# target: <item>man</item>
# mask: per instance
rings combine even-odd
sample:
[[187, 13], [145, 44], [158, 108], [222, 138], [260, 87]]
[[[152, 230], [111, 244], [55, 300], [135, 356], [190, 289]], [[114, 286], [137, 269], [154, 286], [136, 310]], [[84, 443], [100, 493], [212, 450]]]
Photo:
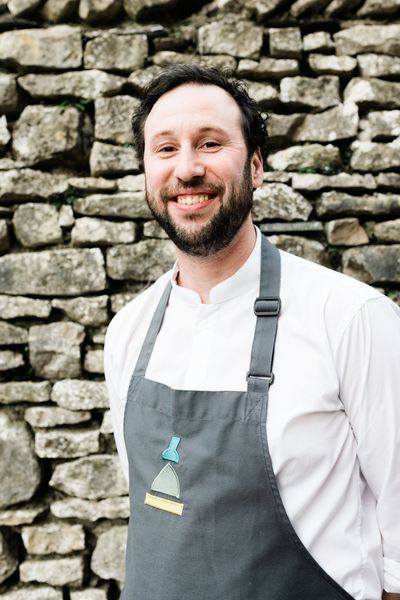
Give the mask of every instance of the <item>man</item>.
[[147, 200], [152, 212], [177, 247], [176, 267], [119, 312], [108, 329], [105, 353], [106, 374], [118, 450], [130, 485], [131, 513], [123, 600], [279, 600], [400, 599], [399, 443], [400, 321], [398, 308], [376, 290], [340, 274], [274, 249], [253, 225], [250, 214], [253, 190], [262, 185], [267, 128], [258, 110], [241, 86], [213, 70], [181, 65], [168, 69], [150, 85], [132, 122], [137, 149], [144, 162]]

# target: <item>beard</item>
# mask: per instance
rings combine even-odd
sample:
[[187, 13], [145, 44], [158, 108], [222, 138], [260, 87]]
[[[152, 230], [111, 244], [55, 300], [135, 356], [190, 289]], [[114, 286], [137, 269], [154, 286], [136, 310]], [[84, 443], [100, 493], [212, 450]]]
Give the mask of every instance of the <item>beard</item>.
[[[189, 231], [174, 222], [168, 211], [167, 205], [169, 200], [177, 195], [177, 191], [166, 188], [162, 189], [160, 195], [161, 201], [160, 206], [146, 188], [146, 200], [155, 219], [178, 249], [187, 254], [199, 257], [205, 257], [220, 252], [230, 244], [242, 226], [251, 210], [253, 202], [253, 188], [251, 175], [250, 160], [247, 159], [244, 167], [241, 181], [239, 185], [233, 186], [232, 191], [229, 197], [224, 198], [225, 186], [219, 185], [207, 184], [203, 177], [194, 177], [191, 181], [183, 182], [179, 185], [179, 194], [186, 189], [193, 190], [197, 188], [210, 194], [219, 196], [222, 200], [218, 212], [200, 229], [196, 231]], [[194, 214], [186, 217], [188, 221], [195, 222], [198, 217]]]

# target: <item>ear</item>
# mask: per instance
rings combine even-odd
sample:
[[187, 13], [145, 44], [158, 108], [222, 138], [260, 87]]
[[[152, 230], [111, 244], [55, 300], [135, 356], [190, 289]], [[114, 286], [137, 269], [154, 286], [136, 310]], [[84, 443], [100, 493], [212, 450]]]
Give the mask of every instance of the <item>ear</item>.
[[251, 161], [251, 165], [252, 185], [254, 189], [261, 187], [263, 180], [263, 162], [260, 150], [261, 149], [257, 148], [252, 157]]

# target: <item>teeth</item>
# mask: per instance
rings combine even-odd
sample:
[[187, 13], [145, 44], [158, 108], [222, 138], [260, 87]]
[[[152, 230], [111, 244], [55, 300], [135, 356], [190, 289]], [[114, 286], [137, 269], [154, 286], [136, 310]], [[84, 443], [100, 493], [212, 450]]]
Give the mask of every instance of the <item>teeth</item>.
[[201, 195], [189, 196], [178, 196], [176, 201], [180, 204], [189, 205], [191, 205], [203, 202], [208, 200], [209, 196], [205, 194]]

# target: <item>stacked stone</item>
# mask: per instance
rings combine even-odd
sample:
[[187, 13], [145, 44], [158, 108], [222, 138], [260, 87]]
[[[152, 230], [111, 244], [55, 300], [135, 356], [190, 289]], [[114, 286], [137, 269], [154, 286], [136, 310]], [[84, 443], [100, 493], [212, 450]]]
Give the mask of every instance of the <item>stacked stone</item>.
[[263, 187], [255, 193], [254, 219], [277, 246], [347, 273], [380, 288], [397, 301], [400, 295], [400, 67], [400, 2], [392, 0], [221, 0], [189, 2], [179, 0], [0, 0], [0, 482], [0, 596], [7, 600], [101, 600], [118, 598], [123, 578], [126, 526], [129, 510], [126, 485], [116, 456], [103, 376], [103, 345], [106, 326], [113, 314], [174, 263], [174, 250], [146, 207], [142, 170], [132, 148], [130, 120], [144, 86], [165, 66], [183, 62], [228, 68], [246, 81], [250, 92], [269, 115], [270, 145]]

